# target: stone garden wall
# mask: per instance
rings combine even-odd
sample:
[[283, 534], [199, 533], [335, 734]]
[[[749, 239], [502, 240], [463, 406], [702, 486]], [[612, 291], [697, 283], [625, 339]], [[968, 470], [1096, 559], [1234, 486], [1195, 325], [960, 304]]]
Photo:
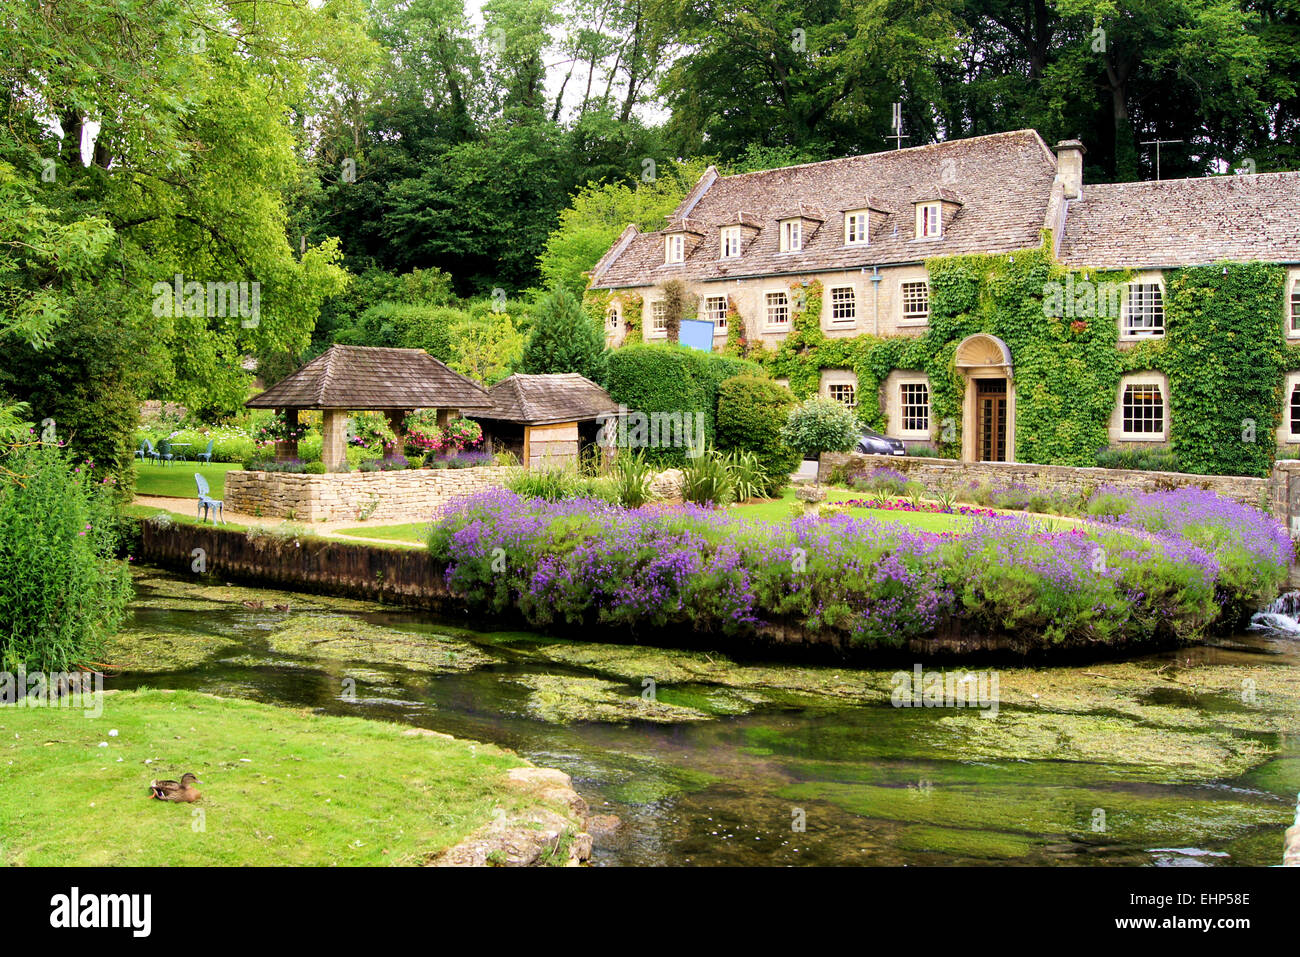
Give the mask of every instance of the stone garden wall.
[[1232, 476], [1198, 475], [1169, 472], [1040, 465], [1023, 463], [965, 462], [949, 459], [906, 456], [867, 455], [852, 453], [828, 453], [821, 456], [817, 481], [826, 483], [837, 469], [852, 471], [890, 468], [932, 487], [958, 484], [987, 482], [995, 487], [1016, 484], [1068, 494], [1084, 489], [1107, 486], [1140, 491], [1154, 491], [1181, 488], [1205, 489], [1243, 504], [1270, 509], [1281, 521], [1285, 515], [1297, 514], [1280, 497], [1279, 482], [1288, 487], [1289, 478], [1280, 479], [1279, 475], [1296, 477], [1296, 505], [1300, 509], [1300, 471], [1289, 471], [1292, 466], [1300, 467], [1300, 462], [1279, 462], [1270, 479]]
[[512, 467], [484, 466], [464, 469], [423, 469], [368, 472], [309, 474], [231, 470], [226, 476], [224, 503], [228, 511], [257, 516], [283, 518], [303, 522], [373, 519], [423, 521], [436, 516], [451, 501], [485, 489], [500, 487], [519, 469]]

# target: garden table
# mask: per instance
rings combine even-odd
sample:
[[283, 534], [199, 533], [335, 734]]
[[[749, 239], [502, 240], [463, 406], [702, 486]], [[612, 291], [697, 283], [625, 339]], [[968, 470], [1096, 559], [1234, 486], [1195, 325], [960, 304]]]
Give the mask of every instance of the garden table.
[[177, 450], [177, 458], [183, 460], [185, 454], [182, 450], [191, 447], [192, 443], [176, 443], [174, 442], [169, 444], [172, 449]]

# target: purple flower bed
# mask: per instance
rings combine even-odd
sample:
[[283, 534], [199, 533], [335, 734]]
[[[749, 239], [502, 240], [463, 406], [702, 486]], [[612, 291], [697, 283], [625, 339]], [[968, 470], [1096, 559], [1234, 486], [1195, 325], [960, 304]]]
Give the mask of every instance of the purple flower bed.
[[[894, 645], [935, 632], [954, 620], [971, 632], [1007, 634], [1029, 646], [1196, 639], [1217, 619], [1225, 593], [1241, 604], [1254, 600], [1286, 574], [1278, 549], [1284, 543], [1261, 516], [1215, 498], [1222, 510], [1170, 493], [1168, 528], [1153, 528], [1163, 500], [1147, 496], [1121, 521], [1058, 532], [1024, 517], [976, 514], [968, 534], [931, 533], [850, 515], [804, 516], [786, 525], [737, 520], [728, 512], [691, 507], [626, 509], [589, 498], [550, 503], [495, 489], [464, 500], [446, 514], [430, 533], [430, 553], [444, 565], [447, 584], [477, 608], [500, 612], [514, 608], [539, 628], [558, 622], [636, 627], [689, 624], [697, 630], [749, 635], [762, 623], [784, 623], [841, 634], [860, 646]], [[1234, 564], [1240, 551], [1259, 563], [1249, 584], [1223, 573], [1217, 549], [1227, 549]], [[1234, 528], [1248, 529], [1242, 542], [1220, 536]]]

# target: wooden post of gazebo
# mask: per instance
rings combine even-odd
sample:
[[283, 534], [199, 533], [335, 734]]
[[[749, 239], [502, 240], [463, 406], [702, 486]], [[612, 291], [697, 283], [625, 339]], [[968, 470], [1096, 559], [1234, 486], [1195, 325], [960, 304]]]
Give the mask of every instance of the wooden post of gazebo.
[[460, 409], [472, 413], [488, 413], [493, 406], [485, 390], [471, 379], [456, 372], [421, 349], [407, 349], [335, 345], [263, 393], [245, 402], [248, 408], [286, 409], [286, 421], [296, 422], [298, 409], [322, 410], [322, 461], [329, 472], [346, 471], [346, 421], [350, 411], [383, 411], [400, 437], [405, 412], [415, 409]]

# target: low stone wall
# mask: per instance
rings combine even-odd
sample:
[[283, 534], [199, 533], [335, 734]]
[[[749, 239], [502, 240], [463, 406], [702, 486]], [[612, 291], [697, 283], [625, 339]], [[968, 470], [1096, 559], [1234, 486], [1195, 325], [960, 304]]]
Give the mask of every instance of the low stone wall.
[[501, 486], [519, 470], [514, 467], [484, 466], [464, 469], [423, 469], [391, 471], [309, 474], [233, 470], [227, 473], [224, 502], [228, 510], [254, 516], [283, 518], [303, 522], [370, 519], [423, 521], [438, 515], [449, 502], [479, 491]]
[[[1278, 511], [1270, 505], [1279, 492], [1273, 487], [1281, 470], [1300, 463], [1279, 463], [1272, 479], [1231, 476], [1198, 475], [1170, 472], [1041, 465], [1023, 463], [971, 462], [923, 457], [828, 453], [821, 456], [817, 481], [826, 483], [837, 469], [870, 471], [875, 468], [890, 468], [932, 487], [972, 482], [1003, 486], [1014, 483], [1061, 493], [1074, 493], [1083, 489], [1107, 486], [1146, 492], [1180, 488], [1206, 489], [1246, 505], [1269, 508], [1281, 519], [1288, 514], [1287, 505]], [[1296, 471], [1297, 502], [1300, 506], [1300, 471]]]

